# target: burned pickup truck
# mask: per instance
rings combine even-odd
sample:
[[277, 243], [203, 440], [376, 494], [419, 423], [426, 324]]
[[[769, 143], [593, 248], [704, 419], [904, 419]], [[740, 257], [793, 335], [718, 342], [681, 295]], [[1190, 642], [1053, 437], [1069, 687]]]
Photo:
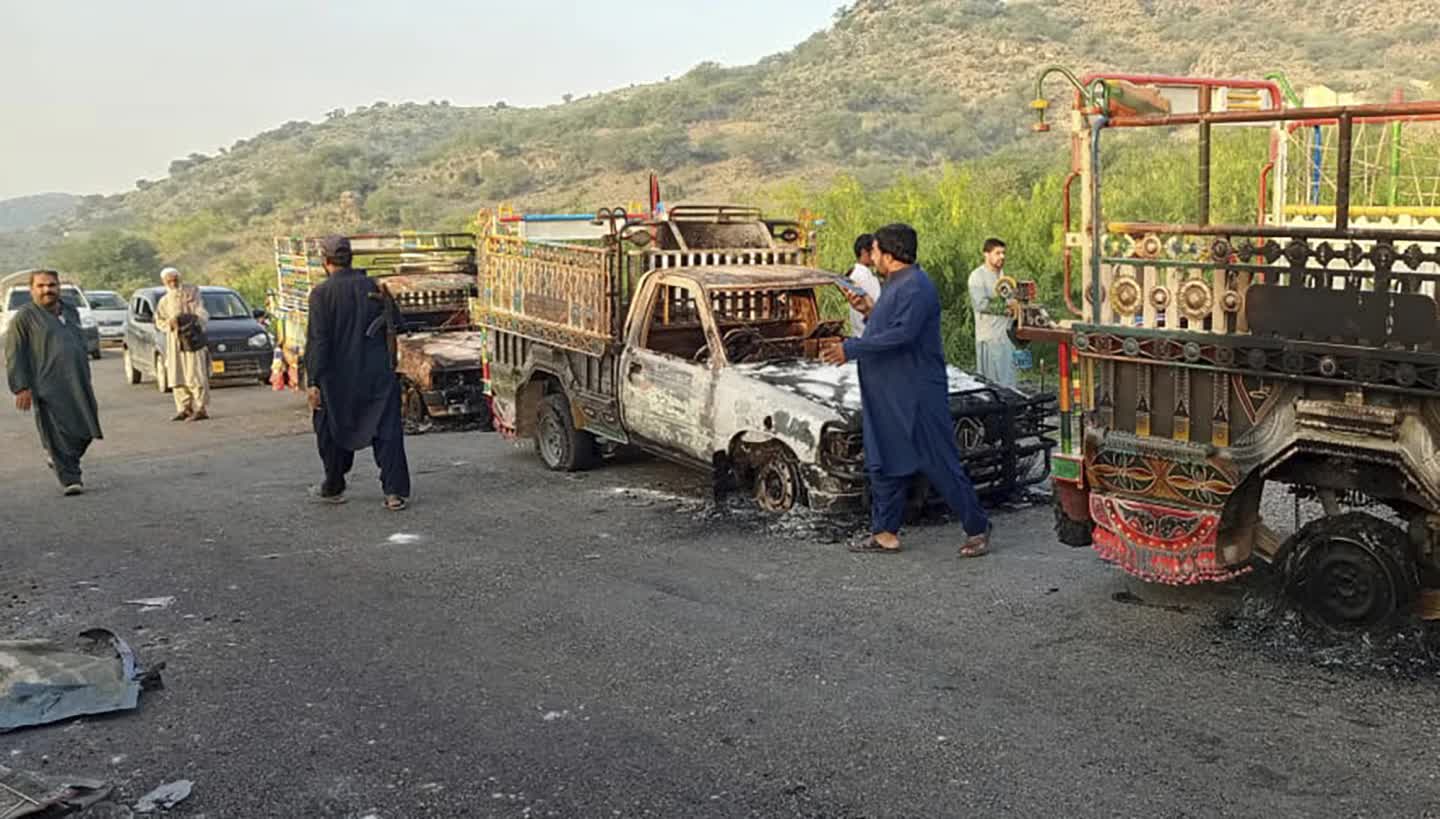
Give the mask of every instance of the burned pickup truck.
[[[865, 490], [858, 381], [854, 364], [834, 368], [818, 361], [821, 344], [840, 336], [845, 322], [821, 317], [820, 288], [836, 286], [835, 276], [810, 266], [809, 229], [800, 223], [768, 221], [752, 207], [677, 206], [660, 218], [631, 219], [622, 213], [601, 213], [605, 229], [593, 245], [530, 241], [496, 232], [485, 236], [480, 313], [490, 339], [488, 364], [497, 430], [512, 437], [533, 438], [544, 464], [555, 471], [593, 467], [607, 449], [627, 444], [716, 475], [717, 486], [734, 483], [751, 490], [760, 507], [780, 512], [802, 504], [819, 510], [860, 503]], [[1003, 496], [1047, 477], [1049, 396], [1030, 397], [951, 369], [950, 382], [956, 437], [980, 493]]]
[[[393, 332], [397, 373], [402, 377], [406, 420], [418, 424], [433, 418], [469, 418], [488, 426], [489, 408], [482, 376], [484, 333], [473, 325], [471, 308], [476, 292], [476, 242], [472, 233], [394, 233], [350, 236], [355, 266], [377, 280], [383, 292], [394, 302], [399, 321]], [[274, 240], [278, 282], [272, 326], [277, 338], [281, 381], [299, 387], [304, 385], [303, 357], [309, 290], [325, 277], [318, 240], [284, 237]]]

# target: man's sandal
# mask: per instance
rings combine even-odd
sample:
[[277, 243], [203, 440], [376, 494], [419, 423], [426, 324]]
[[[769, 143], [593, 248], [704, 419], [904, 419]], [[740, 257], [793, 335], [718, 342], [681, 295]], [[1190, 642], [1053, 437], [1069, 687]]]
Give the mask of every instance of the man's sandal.
[[881, 545], [873, 536], [864, 540], [854, 542], [848, 547], [849, 551], [856, 553], [897, 553], [902, 551], [902, 547], [898, 545], [892, 548]]
[[408, 499], [397, 495], [391, 495], [386, 497], [383, 503], [385, 509], [391, 511], [400, 511], [408, 508]]
[[992, 528], [987, 526], [986, 532], [969, 537], [959, 550], [959, 556], [963, 558], [972, 558], [986, 555], [989, 551], [989, 540]]

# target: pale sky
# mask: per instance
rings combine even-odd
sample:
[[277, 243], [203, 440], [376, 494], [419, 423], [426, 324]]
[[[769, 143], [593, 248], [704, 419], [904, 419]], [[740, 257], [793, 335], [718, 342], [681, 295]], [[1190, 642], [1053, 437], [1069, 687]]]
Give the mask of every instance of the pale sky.
[[679, 75], [705, 59], [738, 66], [791, 47], [829, 24], [840, 0], [622, 0], [612, 3], [570, 0], [352, 0], [346, 2], [315, 0], [187, 0], [0, 0], [0, 199], [38, 192], [113, 193], [130, 189], [137, 178], [162, 178], [170, 161], [196, 151], [208, 153], [293, 119], [319, 120], [325, 111], [374, 103], [449, 99], [455, 105], [541, 105], [557, 102], [564, 93], [579, 95]]

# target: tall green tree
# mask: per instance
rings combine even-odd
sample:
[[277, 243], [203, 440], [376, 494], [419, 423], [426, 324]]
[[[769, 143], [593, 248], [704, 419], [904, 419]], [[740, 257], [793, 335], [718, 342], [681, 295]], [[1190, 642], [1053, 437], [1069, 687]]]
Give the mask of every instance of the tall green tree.
[[48, 257], [49, 266], [79, 279], [86, 288], [115, 290], [122, 292], [157, 281], [162, 264], [154, 243], [141, 236], [108, 228], [82, 237], [68, 238], [51, 251]]

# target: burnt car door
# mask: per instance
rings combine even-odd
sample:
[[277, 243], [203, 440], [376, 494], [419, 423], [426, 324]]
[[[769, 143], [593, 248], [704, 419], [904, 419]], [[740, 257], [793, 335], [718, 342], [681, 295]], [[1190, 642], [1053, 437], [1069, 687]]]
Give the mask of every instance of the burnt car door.
[[713, 450], [711, 414], [715, 367], [724, 362], [724, 355], [713, 329], [713, 320], [697, 285], [689, 280], [669, 278], [651, 281], [641, 295], [646, 308], [631, 325], [621, 361], [620, 398], [624, 425], [633, 439], [660, 454], [709, 464]]

